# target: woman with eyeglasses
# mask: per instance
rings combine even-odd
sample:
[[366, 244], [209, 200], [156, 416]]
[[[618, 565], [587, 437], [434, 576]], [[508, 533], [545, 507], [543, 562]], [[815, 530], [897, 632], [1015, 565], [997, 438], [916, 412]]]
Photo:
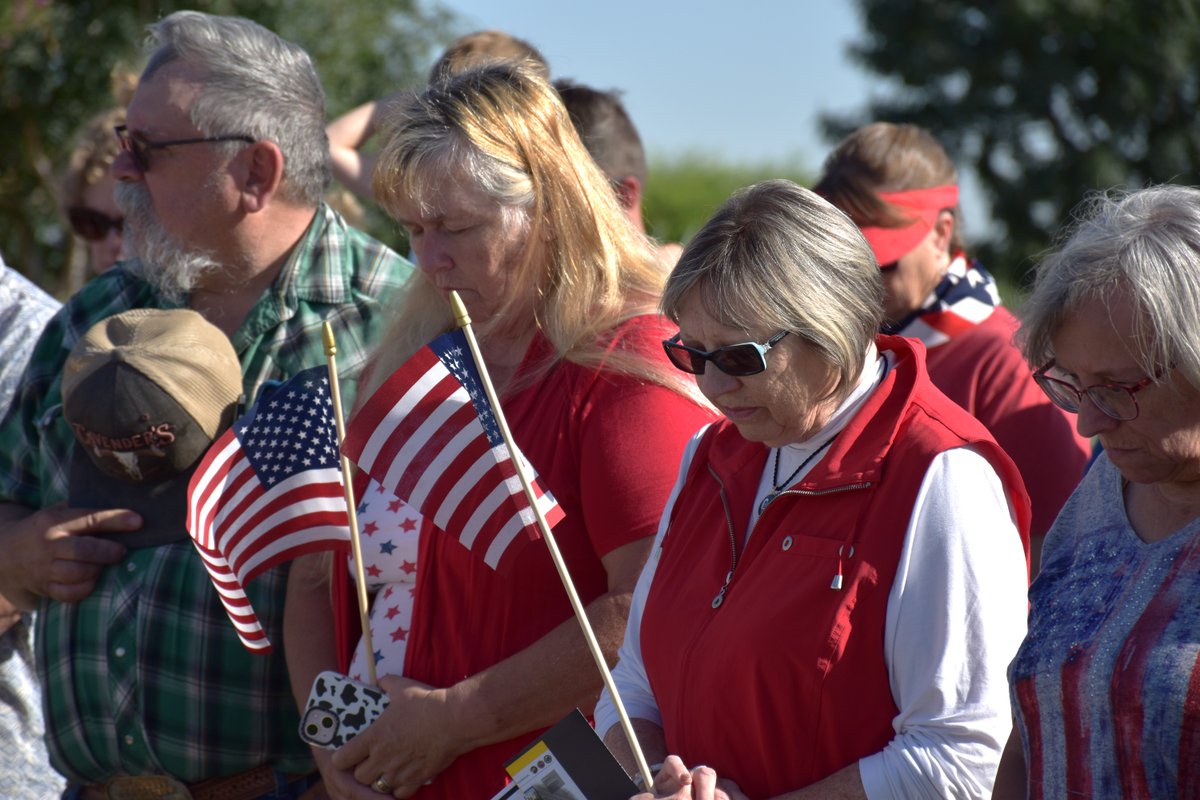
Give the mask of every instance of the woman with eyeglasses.
[[941, 145], [930, 133], [915, 125], [878, 122], [861, 127], [844, 138], [827, 157], [816, 191], [850, 216], [860, 226], [879, 263], [885, 289], [883, 332], [919, 339], [924, 344], [929, 375], [937, 387], [982, 422], [1017, 465], [1031, 498], [1033, 566], [1036, 572], [1041, 540], [1085, 470], [1092, 445], [1074, 432], [1070, 417], [1049, 403], [1033, 381], [1013, 340], [1019, 322], [1001, 303], [995, 280], [979, 262], [969, 256], [963, 240], [957, 169]]
[[1164, 186], [1091, 199], [1059, 249], [1040, 264], [1032, 293], [1023, 306], [1022, 338], [1025, 355], [1050, 399], [1076, 416], [1080, 434], [1098, 437], [1104, 449], [1066, 505], [1046, 538], [1041, 571], [1030, 590], [1029, 632], [1009, 670], [1017, 725], [1003, 760], [996, 798], [1107, 797], [1200, 797], [1200, 189]]
[[[1004, 671], [1025, 630], [1029, 507], [1017, 470], [980, 423], [931, 386], [920, 346], [905, 338], [879, 335], [883, 288], [872, 252], [852, 221], [818, 196], [785, 180], [760, 183], [734, 195], [688, 244], [666, 285], [661, 307], [680, 329], [665, 345], [674, 365], [696, 376], [700, 389], [725, 417], [699, 433], [687, 448], [647, 566], [638, 583], [614, 677], [649, 763], [664, 762], [651, 789], [659, 795], [722, 797], [987, 797], [1011, 722]], [[596, 710], [597, 728], [629, 768], [633, 761], [607, 693]]]

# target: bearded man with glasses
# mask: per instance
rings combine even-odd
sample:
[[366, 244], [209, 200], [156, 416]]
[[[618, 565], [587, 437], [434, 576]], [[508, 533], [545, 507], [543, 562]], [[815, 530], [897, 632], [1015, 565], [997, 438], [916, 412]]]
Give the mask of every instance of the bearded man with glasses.
[[1030, 588], [1029, 633], [1008, 670], [1016, 725], [996, 783], [996, 798], [1095, 796], [1195, 797], [1200, 756], [1200, 705], [1195, 701], [1200, 678], [1200, 264], [1200, 189], [1160, 185], [1131, 193], [1096, 196], [1084, 204], [1062, 246], [1039, 265], [1032, 293], [1023, 306], [1022, 347], [1040, 385], [1055, 404], [1076, 415], [1078, 433], [1099, 439], [1102, 450], [1046, 536], [1042, 572]]
[[[412, 265], [380, 243], [349, 227], [322, 199], [331, 177], [323, 91], [310, 57], [299, 47], [246, 19], [179, 11], [150, 26], [150, 57], [114, 141], [121, 149], [111, 168], [130, 258], [92, 281], [70, 300], [41, 337], [0, 433], [0, 593], [23, 609], [38, 608], [39, 667], [45, 694], [47, 742], [53, 765], [71, 781], [68, 798], [165, 797], [221, 798], [292, 797], [306, 790], [316, 767], [296, 732], [298, 721], [282, 654], [252, 655], [240, 642], [185, 531], [185, 507], [178, 508], [178, 525], [154, 539], [121, 540], [143, 520], [129, 509], [70, 508], [69, 464], [79, 445], [61, 410], [63, 361], [81, 335], [99, 321], [130, 309], [192, 308], [228, 336], [239, 358], [246, 402], [253, 402], [262, 386], [326, 362], [321, 339], [322, 321], [333, 325], [347, 408], [388, 297], [408, 277]], [[267, 571], [247, 588], [270, 637], [281, 640], [286, 568]]]

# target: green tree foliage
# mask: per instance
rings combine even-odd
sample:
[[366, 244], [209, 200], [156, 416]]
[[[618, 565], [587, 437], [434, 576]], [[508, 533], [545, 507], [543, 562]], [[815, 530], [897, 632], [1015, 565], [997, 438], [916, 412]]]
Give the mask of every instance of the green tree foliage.
[[60, 294], [73, 287], [62, 285], [73, 242], [57, 211], [56, 188], [78, 128], [94, 114], [114, 104], [109, 79], [114, 67], [138, 68], [146, 24], [181, 8], [249, 17], [305, 47], [313, 56], [325, 86], [331, 116], [404, 85], [418, 85], [434, 55], [452, 38], [450, 12], [416, 0], [152, 0], [6, 0], [0, 3], [0, 113], [5, 121], [0, 130], [0, 251], [11, 265]]
[[767, 164], [751, 165], [730, 163], [713, 156], [696, 153], [688, 153], [670, 158], [652, 158], [644, 194], [643, 213], [648, 234], [662, 241], [686, 242], [709, 218], [734, 190], [771, 178], [787, 178], [803, 186], [811, 186], [811, 177], [800, 174], [793, 166]]
[[998, 225], [998, 235], [981, 249], [993, 268], [1020, 270], [1049, 245], [1074, 206], [1090, 191], [1118, 187], [1136, 188], [1151, 182], [1194, 182], [1200, 158], [1200, 8], [1193, 0], [1008, 0], [986, 4], [967, 0], [858, 0], [866, 31], [865, 39], [851, 47], [851, 56], [868, 69], [891, 80], [899, 90], [876, 98], [862, 115], [824, 118], [825, 133], [836, 138], [871, 119], [916, 123], [935, 134], [959, 164], [976, 170]]

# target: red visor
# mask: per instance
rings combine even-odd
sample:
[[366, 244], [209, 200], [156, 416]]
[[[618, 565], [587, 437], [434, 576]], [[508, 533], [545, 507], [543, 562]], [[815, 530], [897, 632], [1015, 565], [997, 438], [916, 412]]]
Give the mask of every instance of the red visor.
[[874, 253], [880, 267], [893, 263], [916, 247], [932, 228], [942, 210], [956, 208], [959, 198], [959, 190], [955, 184], [931, 188], [894, 192], [879, 192], [878, 197], [883, 201], [899, 208], [907, 215], [914, 218], [914, 223], [901, 227], [884, 227], [872, 226], [862, 227], [861, 231]]

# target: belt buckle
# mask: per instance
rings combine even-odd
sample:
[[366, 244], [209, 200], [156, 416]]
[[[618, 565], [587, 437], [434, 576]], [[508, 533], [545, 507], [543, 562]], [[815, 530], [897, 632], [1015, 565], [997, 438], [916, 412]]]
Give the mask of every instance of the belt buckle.
[[111, 779], [104, 787], [108, 800], [192, 800], [192, 795], [184, 784], [167, 775], [151, 775], [147, 776], [122, 776]]

